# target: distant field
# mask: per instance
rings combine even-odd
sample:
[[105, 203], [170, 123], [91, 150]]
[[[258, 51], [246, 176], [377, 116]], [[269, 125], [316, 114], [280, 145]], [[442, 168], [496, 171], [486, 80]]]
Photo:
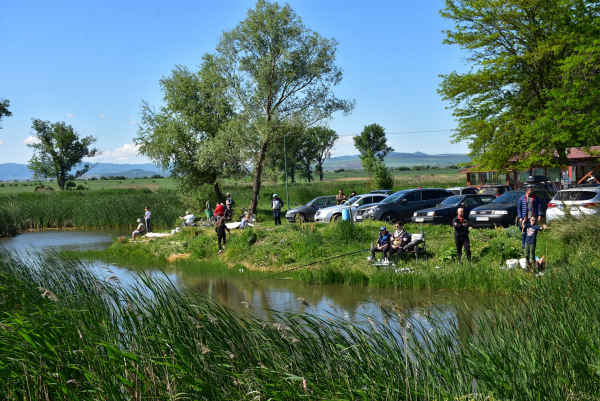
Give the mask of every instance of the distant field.
[[[76, 185], [82, 185], [92, 191], [96, 190], [111, 189], [148, 189], [154, 191], [162, 189], [176, 189], [176, 184], [171, 178], [163, 178], [161, 179], [139, 179], [117, 180], [75, 180]], [[457, 169], [448, 169], [446, 170], [396, 171], [392, 172], [395, 177], [401, 181], [404, 181], [409, 178], [418, 185], [420, 181], [429, 181], [427, 177], [436, 177], [436, 181], [446, 178], [448, 183], [465, 180], [465, 174], [459, 174]], [[29, 182], [0, 182], [0, 195], [34, 192], [35, 188], [41, 184], [46, 187], [50, 187], [57, 191], [58, 189], [56, 182], [41, 181], [33, 181]], [[324, 181], [357, 181], [366, 180], [369, 175], [365, 172], [350, 172], [332, 173], [324, 173]], [[250, 179], [229, 182], [249, 185], [251, 183]], [[305, 179], [299, 178], [295, 181], [299, 183], [307, 183]]]
[[[76, 185], [83, 185], [91, 190], [114, 189], [148, 189], [152, 190], [165, 189], [170, 189], [175, 188], [174, 180], [167, 178], [161, 179], [140, 179], [118, 180], [75, 180]], [[0, 194], [11, 194], [33, 192], [38, 185], [42, 184], [46, 187], [50, 187], [58, 192], [57, 182], [35, 181], [29, 182], [4, 182], [0, 183]]]

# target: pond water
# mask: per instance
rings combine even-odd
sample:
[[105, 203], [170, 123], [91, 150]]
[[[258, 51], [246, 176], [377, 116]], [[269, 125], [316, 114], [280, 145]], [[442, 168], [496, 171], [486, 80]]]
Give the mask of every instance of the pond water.
[[[217, 299], [222, 303], [239, 312], [248, 312], [245, 302], [253, 312], [265, 319], [273, 318], [271, 310], [286, 312], [309, 313], [317, 315], [333, 315], [359, 322], [366, 321], [365, 314], [381, 321], [384, 317], [384, 309], [389, 311], [394, 303], [398, 309], [410, 311], [414, 324], [421, 325], [426, 320], [419, 317], [426, 309], [434, 307], [444, 320], [451, 320], [455, 319], [454, 312], [447, 306], [451, 303], [474, 306], [482, 305], [482, 298], [467, 292], [415, 290], [401, 290], [363, 286], [334, 284], [330, 285], [310, 284], [287, 279], [268, 279], [253, 283], [257, 279], [242, 271], [233, 275], [222, 276], [213, 272], [202, 271], [202, 263], [198, 262], [198, 268], [189, 267], [183, 268], [150, 266], [143, 268], [123, 266], [99, 261], [86, 261], [103, 279], [113, 274], [118, 276], [124, 285], [132, 284], [141, 270], [153, 277], [166, 277], [182, 289], [202, 292]], [[122, 231], [114, 230], [70, 230], [68, 231], [48, 231], [27, 233], [11, 238], [0, 238], [0, 246], [12, 252], [24, 253], [31, 252], [54, 252], [64, 250], [82, 251], [87, 250], [102, 250], [111, 245], [113, 236], [123, 235]], [[303, 298], [308, 305], [301, 303], [297, 298]]]

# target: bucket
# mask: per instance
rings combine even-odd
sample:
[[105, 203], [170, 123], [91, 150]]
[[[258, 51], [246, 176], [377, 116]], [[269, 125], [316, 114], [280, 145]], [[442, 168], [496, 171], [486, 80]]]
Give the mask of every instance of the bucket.
[[509, 269], [514, 269], [519, 263], [519, 261], [515, 259], [510, 259], [506, 261], [506, 268]]
[[521, 268], [526, 269], [527, 267], [526, 259], [525, 258], [521, 258], [520, 260], [519, 258], [519, 263], [521, 267]]
[[171, 230], [171, 234], [175, 234], [177, 231], [178, 230], [175, 229]]
[[342, 208], [342, 220], [345, 221], [349, 221], [350, 219], [350, 210], [347, 208]]

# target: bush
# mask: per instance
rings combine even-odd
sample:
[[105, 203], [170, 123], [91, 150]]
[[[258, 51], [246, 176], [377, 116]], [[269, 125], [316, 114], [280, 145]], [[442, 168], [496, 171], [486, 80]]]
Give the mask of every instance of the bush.
[[76, 190], [86, 190], [90, 188], [87, 188], [84, 186], [80, 184], [78, 186], [77, 184]]
[[65, 185], [66, 188], [75, 188], [76, 186], [76, 184], [72, 181], [68, 181]]

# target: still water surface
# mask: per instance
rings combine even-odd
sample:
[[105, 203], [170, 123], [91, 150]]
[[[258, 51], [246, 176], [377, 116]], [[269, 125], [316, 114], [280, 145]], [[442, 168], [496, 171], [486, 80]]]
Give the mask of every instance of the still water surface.
[[[365, 322], [365, 314], [381, 321], [385, 317], [382, 308], [389, 310], [392, 303], [396, 304], [399, 309], [409, 311], [414, 324], [425, 325], [426, 320], [420, 318], [425, 309], [434, 306], [441, 318], [448, 321], [455, 320], [453, 309], [448, 307], [449, 303], [474, 306], [481, 305], [482, 298], [466, 292], [415, 290], [400, 290], [353, 285], [330, 284], [326, 285], [305, 283], [286, 279], [268, 279], [252, 284], [256, 277], [251, 277], [245, 272], [239, 272], [232, 276], [222, 276], [213, 272], [202, 271], [202, 263], [198, 262], [198, 268], [154, 267], [141, 268], [110, 264], [100, 261], [88, 261], [89, 265], [98, 272], [99, 276], [105, 278], [113, 274], [118, 276], [124, 285], [132, 284], [141, 270], [153, 277], [162, 277], [166, 276], [180, 288], [195, 291], [202, 291], [238, 312], [247, 312], [244, 302], [259, 316], [266, 319], [272, 318], [272, 310], [287, 312], [337, 316], [357, 322]], [[122, 231], [114, 230], [71, 230], [67, 231], [49, 231], [28, 233], [10, 238], [0, 238], [0, 246], [12, 252], [55, 252], [63, 250], [81, 251], [106, 249], [112, 242], [114, 236], [123, 235]], [[301, 296], [310, 306], [305, 305], [298, 301]]]

